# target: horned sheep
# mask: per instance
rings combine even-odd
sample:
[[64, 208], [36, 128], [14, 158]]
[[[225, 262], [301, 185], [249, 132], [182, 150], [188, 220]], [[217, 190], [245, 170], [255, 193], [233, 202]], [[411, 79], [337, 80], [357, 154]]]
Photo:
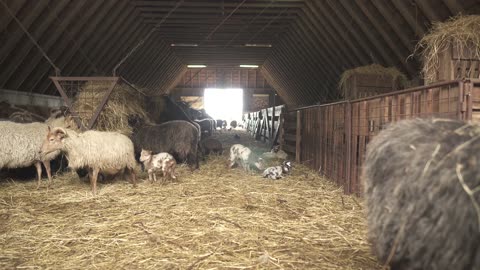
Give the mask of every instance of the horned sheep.
[[377, 135], [368, 145], [363, 174], [367, 212], [368, 230], [369, 238], [373, 245], [374, 252], [382, 263], [391, 265], [391, 269], [480, 269], [480, 210], [479, 206], [480, 168], [480, 126], [455, 120], [430, 119], [426, 120], [416, 119], [403, 121], [389, 127]]
[[229, 167], [232, 168], [237, 162], [241, 165], [246, 172], [251, 172], [252, 167], [262, 171], [264, 164], [263, 159], [259, 157], [247, 147], [240, 144], [233, 144], [230, 149], [230, 156], [229, 160], [230, 162]]
[[73, 169], [88, 168], [91, 185], [93, 194], [96, 195], [96, 184], [99, 172], [106, 172], [109, 174], [114, 174], [120, 172], [125, 172], [129, 177], [134, 186], [136, 186], [136, 178], [134, 170], [136, 163], [134, 155], [134, 149], [132, 141], [126, 136], [116, 132], [87, 131], [82, 133], [78, 133], [70, 129], [57, 128], [51, 129], [48, 127], [49, 131], [43, 143], [41, 150], [41, 155], [47, 155], [53, 152], [60, 151], [64, 152], [69, 162], [69, 166]]

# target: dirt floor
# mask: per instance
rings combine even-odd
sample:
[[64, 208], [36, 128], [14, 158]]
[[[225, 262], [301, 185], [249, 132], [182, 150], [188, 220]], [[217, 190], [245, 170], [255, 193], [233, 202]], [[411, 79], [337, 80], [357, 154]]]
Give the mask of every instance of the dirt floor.
[[[1, 179], [0, 187], [0, 269], [7, 269], [186, 269], [380, 269], [379, 265], [372, 256], [367, 242], [363, 202], [358, 198], [343, 195], [341, 189], [318, 176], [315, 172], [295, 163], [293, 174], [278, 181], [262, 179], [259, 174], [249, 175], [238, 168], [231, 170], [227, 169], [227, 153], [219, 157], [211, 157], [192, 173], [185, 166], [178, 168], [178, 182], [149, 183], [145, 173], [141, 173], [139, 186], [135, 188], [123, 179], [99, 183], [99, 194], [94, 198], [91, 193], [89, 183], [78, 179], [76, 175], [68, 173], [56, 177], [53, 186], [47, 190], [45, 182], [38, 191], [34, 180]], [[238, 131], [215, 134], [227, 146], [239, 142], [249, 146], [260, 152], [269, 150], [262, 144], [251, 140], [248, 134]], [[233, 134], [240, 134], [240, 141], [233, 138]]]

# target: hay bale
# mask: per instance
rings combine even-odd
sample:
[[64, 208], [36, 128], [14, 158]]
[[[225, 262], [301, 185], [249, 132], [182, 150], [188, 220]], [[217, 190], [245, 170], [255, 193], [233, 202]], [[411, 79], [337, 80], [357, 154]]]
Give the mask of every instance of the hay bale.
[[480, 126], [454, 120], [432, 119], [427, 120], [418, 119], [399, 122], [383, 131], [369, 143], [364, 167], [365, 195], [366, 199], [369, 236], [374, 252], [382, 263], [388, 264], [394, 269], [480, 269], [480, 214], [478, 190], [480, 183], [480, 142]]
[[[121, 133], [128, 136], [132, 135], [132, 129], [127, 122], [130, 117], [137, 117], [148, 120], [147, 112], [145, 110], [145, 101], [144, 96], [133, 88], [123, 83], [118, 83], [113, 90], [108, 101], [100, 114], [94, 127], [94, 129], [102, 131], [113, 131]], [[75, 97], [72, 106], [74, 111], [78, 113], [84, 126], [87, 127], [90, 120], [93, 116], [97, 107], [101, 102], [107, 92], [111, 82], [97, 82], [89, 81], [82, 86]]]
[[466, 16], [458, 15], [444, 22], [435, 22], [427, 35], [424, 36], [418, 43], [415, 49], [414, 53], [419, 54], [423, 61], [422, 74], [426, 82], [434, 82], [437, 78], [437, 72], [440, 67], [440, 58], [443, 53], [452, 48], [456, 49], [460, 55], [460, 59], [466, 59], [462, 55], [468, 52], [468, 58], [480, 59], [480, 15], [470, 15]]
[[398, 90], [399, 89], [405, 88], [407, 84], [407, 76], [394, 67], [390, 67], [386, 68], [381, 65], [377, 64], [372, 64], [370, 65], [362, 66], [347, 70], [343, 72], [340, 78], [338, 87], [340, 92], [343, 97], [349, 96], [348, 90], [350, 90], [347, 82], [356, 74], [363, 75], [375, 75], [381, 78], [391, 78], [391, 80], [396, 82]]

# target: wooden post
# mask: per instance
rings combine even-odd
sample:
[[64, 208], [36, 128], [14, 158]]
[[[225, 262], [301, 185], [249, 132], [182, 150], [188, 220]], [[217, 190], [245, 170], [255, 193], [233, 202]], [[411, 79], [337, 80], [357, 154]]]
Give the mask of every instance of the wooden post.
[[297, 124], [296, 131], [296, 162], [299, 163], [300, 163], [301, 159], [301, 131], [302, 123], [301, 125], [302, 117], [302, 111], [298, 110], [297, 113], [297, 121], [296, 126]]
[[352, 104], [348, 101], [345, 106], [345, 122], [344, 120], [345, 129], [344, 127], [346, 140], [345, 141], [346, 146], [344, 159], [346, 164], [345, 165], [346, 170], [344, 182], [344, 193], [349, 195], [352, 191], [351, 185], [352, 169], [352, 132]]

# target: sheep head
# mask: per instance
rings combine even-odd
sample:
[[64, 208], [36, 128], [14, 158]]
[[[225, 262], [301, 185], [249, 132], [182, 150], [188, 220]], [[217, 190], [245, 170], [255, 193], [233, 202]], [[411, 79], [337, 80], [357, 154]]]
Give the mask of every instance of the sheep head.
[[50, 153], [55, 151], [62, 150], [64, 145], [63, 143], [65, 138], [67, 137], [67, 132], [65, 129], [58, 127], [52, 129], [49, 125], [48, 127], [47, 135], [42, 145], [40, 152], [41, 155], [46, 155]]
[[146, 150], [142, 149], [140, 157], [140, 162], [144, 162], [150, 160], [152, 157], [152, 151], [148, 150]]

